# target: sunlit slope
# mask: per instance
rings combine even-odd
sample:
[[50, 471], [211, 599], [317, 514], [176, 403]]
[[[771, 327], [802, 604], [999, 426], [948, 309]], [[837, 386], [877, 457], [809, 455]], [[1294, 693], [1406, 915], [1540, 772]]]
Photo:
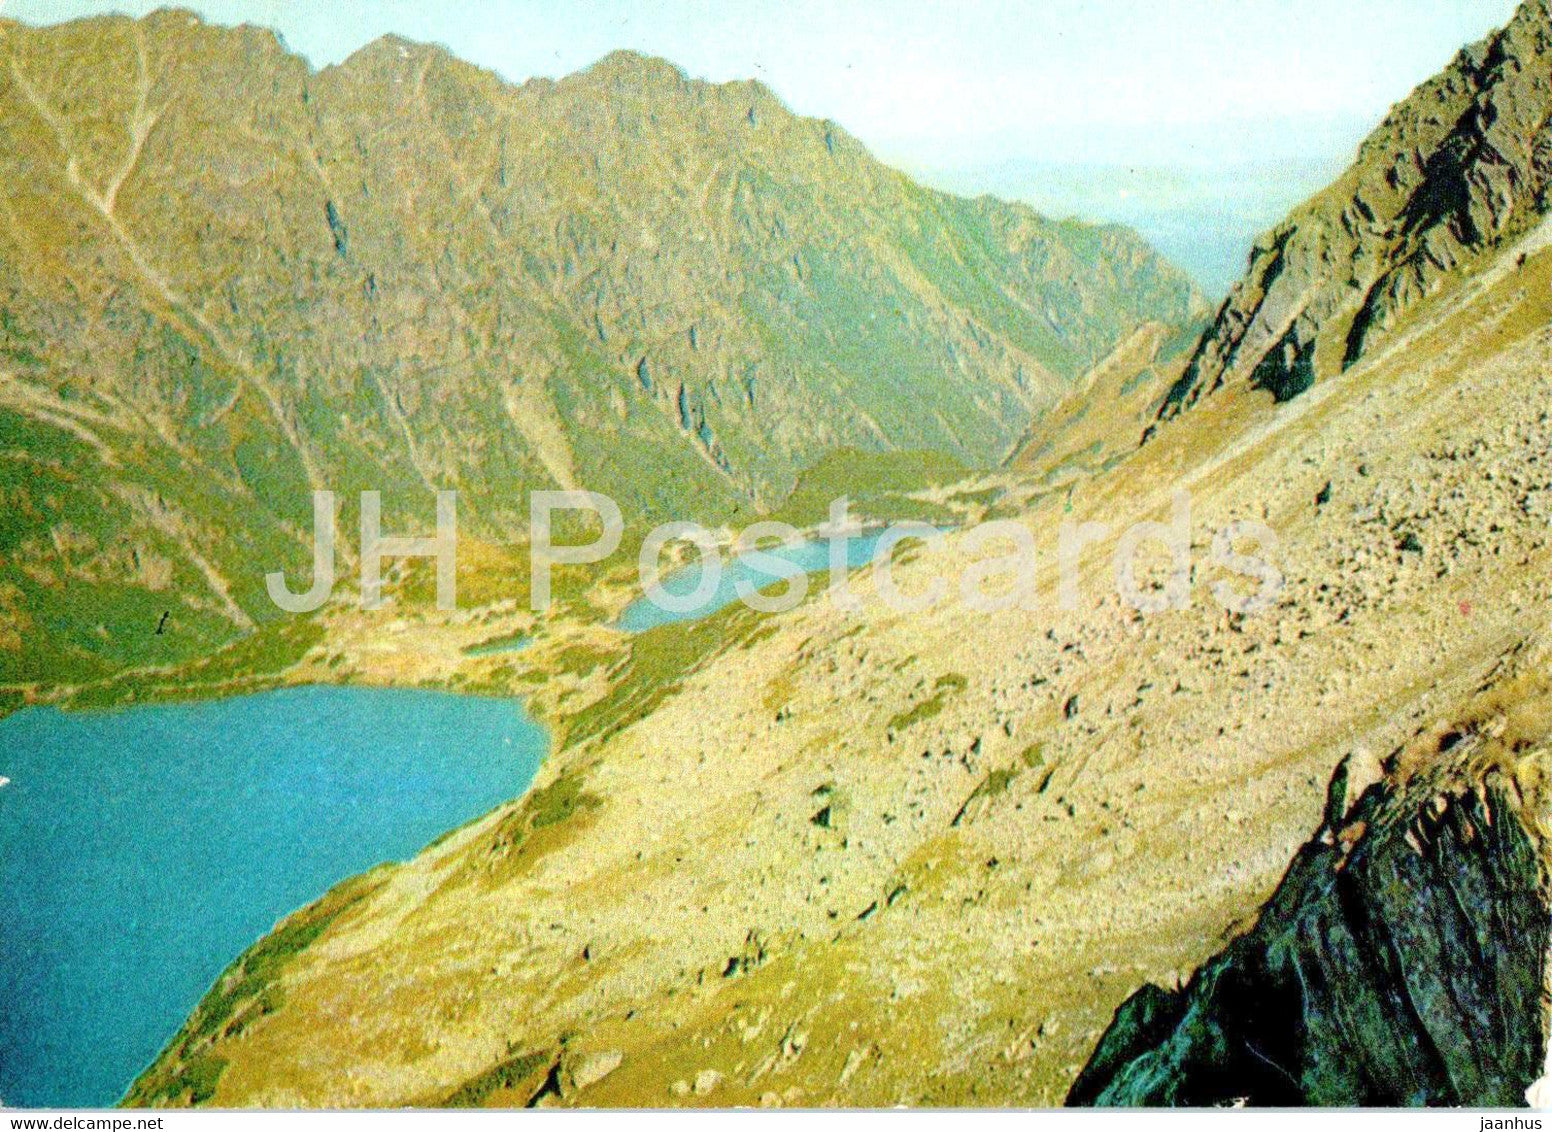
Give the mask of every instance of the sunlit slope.
[[1168, 393], [1186, 366], [1205, 326], [1199, 320], [1180, 327], [1154, 323], [1143, 324], [1081, 378], [1055, 407], [1040, 415], [1007, 461], [1009, 467], [1054, 489], [1065, 487], [1121, 460], [1136, 447], [1138, 434], [1152, 424]]
[[[236, 1104], [1056, 1104], [1064, 1097], [1117, 1005], [1146, 980], [1172, 987], [1249, 924], [1325, 811], [1328, 783], [1341, 760], [1371, 768], [1515, 670], [1516, 651], [1543, 630], [1550, 607], [1552, 257], [1533, 237], [1447, 283], [1399, 322], [1386, 345], [1287, 404], [1243, 385], [1201, 402], [1138, 451], [1057, 493], [1013, 470], [977, 482], [998, 513], [1028, 526], [1042, 553], [1037, 607], [982, 614], [951, 595], [927, 613], [890, 611], [864, 576], [860, 615], [819, 602], [771, 619], [740, 612], [643, 636], [592, 687], [560, 705], [572, 722], [533, 794], [345, 894], [352, 901], [259, 982], [199, 1013], [134, 1098]], [[1139, 518], [1167, 519], [1174, 490], [1189, 491], [1195, 576], [1191, 608], [1142, 616], [1117, 599], [1110, 553], [1121, 527]], [[1286, 587], [1272, 608], [1254, 617], [1227, 614], [1210, 595], [1212, 582], [1245, 583], [1208, 559], [1213, 532], [1240, 518], [1268, 524]], [[1083, 559], [1077, 610], [1057, 608], [1056, 538], [1061, 521], [1109, 523], [1111, 533]], [[906, 556], [894, 577], [911, 594], [963, 561], [968, 535], [952, 535], [943, 551]]]

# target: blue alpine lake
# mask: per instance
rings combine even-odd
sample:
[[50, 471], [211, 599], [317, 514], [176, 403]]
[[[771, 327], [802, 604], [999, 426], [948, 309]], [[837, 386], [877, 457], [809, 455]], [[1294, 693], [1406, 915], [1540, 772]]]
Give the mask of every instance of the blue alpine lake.
[[[405, 860], [437, 837], [525, 791], [548, 750], [548, 733], [515, 702], [419, 690], [321, 686], [284, 689], [218, 700], [78, 713], [37, 706], [0, 720], [0, 1104], [27, 1107], [98, 1107], [114, 1104], [167, 1043], [223, 970], [281, 918], [317, 899], [339, 882], [387, 860]], [[737, 600], [740, 581], [758, 587], [829, 568], [829, 543], [813, 538], [770, 550], [759, 564], [741, 556], [723, 563], [715, 592], [688, 611], [667, 611], [644, 597], [629, 605], [617, 624], [629, 633], [707, 616]], [[871, 530], [845, 539], [845, 565], [853, 569], [871, 561], [885, 530]], [[681, 597], [698, 589], [705, 568], [697, 561], [666, 576], [664, 590]], [[524, 648], [529, 638], [512, 635], [466, 650], [481, 656]]]
[[[645, 596], [637, 599], [624, 610], [616, 624], [627, 632], [639, 632], [663, 624], [704, 618], [739, 599], [737, 586], [743, 581], [758, 590], [795, 575], [829, 570], [829, 542], [821, 537], [787, 544], [764, 552], [768, 560], [757, 564], [743, 555], [720, 563], [720, 580], [711, 595], [687, 611], [673, 611], [663, 608]], [[854, 534], [845, 539], [845, 563], [849, 569], [870, 563], [887, 527]], [[662, 579], [662, 589], [671, 596], [682, 597], [694, 593], [701, 584], [706, 568], [698, 558], [693, 562], [671, 573]]]
[[514, 702], [414, 690], [304, 686], [214, 701], [77, 713], [31, 707], [0, 721], [0, 833], [0, 1099], [11, 1106], [92, 1107], [113, 1104], [158, 1053], [225, 967], [285, 915], [317, 899], [336, 883], [386, 860], [406, 859], [435, 838], [526, 790], [547, 751], [548, 734]]

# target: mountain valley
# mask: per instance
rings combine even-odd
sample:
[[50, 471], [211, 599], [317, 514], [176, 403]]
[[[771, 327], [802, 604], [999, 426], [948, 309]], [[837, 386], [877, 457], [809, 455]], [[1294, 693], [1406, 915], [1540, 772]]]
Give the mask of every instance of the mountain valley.
[[[15, 143], [0, 235], [0, 443], [9, 515], [0, 542], [0, 674], [13, 700], [83, 707], [314, 683], [415, 686], [521, 699], [552, 739], [532, 789], [399, 861], [344, 881], [238, 956], [124, 1098], [126, 1104], [251, 1107], [1518, 1104], [1551, 1088], [1552, 962], [1552, 224], [1545, 195], [1552, 100], [1552, 9], [1528, 0], [1510, 23], [1396, 105], [1343, 176], [1267, 235], [1217, 311], [1135, 236], [927, 191], [875, 162], [838, 125], [791, 116], [759, 84], [699, 84], [660, 60], [618, 54], [567, 80], [510, 86], [437, 50], [389, 38], [317, 74], [264, 31], [207, 27], [183, 12], [31, 29], [0, 23], [0, 112]], [[629, 555], [562, 572], [552, 612], [529, 612], [522, 489], [580, 485], [616, 494], [634, 522], [702, 518], [724, 542], [763, 516], [813, 530], [840, 493], [871, 523], [911, 517], [944, 532], [848, 575], [857, 609], [817, 592], [784, 614], [741, 606], [629, 633], [617, 621], [640, 591]], [[360, 610], [349, 593], [307, 619], [266, 612], [258, 562], [306, 574], [311, 486], [393, 490], [392, 525], [428, 529], [433, 486], [461, 489], [460, 610], [435, 609], [426, 563], [401, 571], [385, 609]], [[1122, 599], [1116, 552], [1137, 522], [1185, 525], [1184, 564], [1154, 538], [1133, 559], [1144, 595], [1187, 590], [1179, 606], [1147, 613]], [[176, 594], [181, 645], [164, 657], [125, 642]], [[80, 96], [54, 58], [113, 60], [120, 80]], [[994, 562], [1017, 536], [1039, 551], [1026, 591]], [[970, 575], [1000, 609], [953, 583], [924, 610], [891, 601]], [[187, 73], [217, 61], [244, 97]]]

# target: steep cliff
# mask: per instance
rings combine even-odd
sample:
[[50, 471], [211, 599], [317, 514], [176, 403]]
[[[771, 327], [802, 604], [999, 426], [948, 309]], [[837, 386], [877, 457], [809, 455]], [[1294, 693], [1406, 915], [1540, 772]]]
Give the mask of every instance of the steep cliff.
[[1546, 1066], [1548, 1047], [1547, 963], [1552, 942], [1548, 778], [1552, 757], [1545, 735], [1504, 737], [1506, 717], [1499, 714], [1427, 738], [1438, 766], [1390, 774], [1346, 810], [1349, 770], [1345, 761], [1332, 782], [1325, 824], [1295, 859], [1253, 928], [1206, 964], [1178, 992], [1147, 985], [1124, 1003], [1067, 1098], [1074, 1105], [1521, 1105]]
[[1448, 68], [1399, 103], [1361, 146], [1356, 162], [1337, 182], [1299, 208], [1256, 244], [1244, 279], [1234, 287], [1160, 411], [1160, 419], [1170, 419], [1220, 388], [1238, 384], [1268, 390], [1284, 401], [1346, 368], [1383, 341], [1401, 316], [1437, 289], [1540, 221], [1552, 172], [1552, 137], [1546, 128], [1552, 111], [1552, 20], [1546, 0], [1526, 0], [1507, 28], [1462, 51]]

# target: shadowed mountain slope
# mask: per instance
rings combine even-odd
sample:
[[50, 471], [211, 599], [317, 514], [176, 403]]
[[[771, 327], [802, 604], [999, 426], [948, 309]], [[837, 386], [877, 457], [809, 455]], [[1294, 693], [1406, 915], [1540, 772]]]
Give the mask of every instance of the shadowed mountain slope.
[[1383, 781], [1362, 793], [1344, 761], [1332, 783], [1325, 824], [1298, 855], [1252, 929], [1196, 972], [1187, 986], [1172, 994], [1150, 984], [1125, 1002], [1069, 1096], [1069, 1105], [1418, 1105], [1519, 1106], [1546, 1068], [1549, 1032], [1544, 996], [1552, 934], [1549, 762], [1545, 729], [1548, 707], [1546, 681], [1534, 679], [1484, 698], [1474, 717], [1417, 739]]

